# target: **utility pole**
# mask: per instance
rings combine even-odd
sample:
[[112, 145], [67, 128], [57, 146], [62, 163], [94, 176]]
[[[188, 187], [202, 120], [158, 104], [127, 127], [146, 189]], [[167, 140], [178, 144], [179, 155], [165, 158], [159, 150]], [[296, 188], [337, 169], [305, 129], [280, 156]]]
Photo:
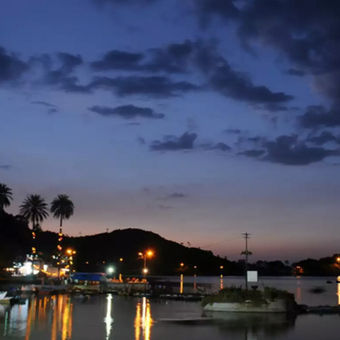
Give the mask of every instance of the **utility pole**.
[[250, 238], [250, 234], [246, 232], [242, 234], [245, 240], [245, 251], [242, 252], [241, 255], [245, 255], [245, 285], [247, 291], [248, 289], [247, 273], [248, 269], [248, 256], [252, 254], [249, 250], [248, 252], [248, 239]]

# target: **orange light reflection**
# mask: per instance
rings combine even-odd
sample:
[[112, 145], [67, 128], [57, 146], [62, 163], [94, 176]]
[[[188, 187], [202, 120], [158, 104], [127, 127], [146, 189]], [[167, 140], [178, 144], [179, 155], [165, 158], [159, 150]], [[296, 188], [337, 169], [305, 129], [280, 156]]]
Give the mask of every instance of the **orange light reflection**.
[[[151, 309], [149, 301], [144, 297], [143, 296], [142, 303], [138, 302], [136, 306], [136, 315], [134, 324], [135, 328], [135, 340], [144, 340], [150, 340], [151, 336], [151, 328], [153, 324], [153, 320], [151, 314]], [[141, 329], [143, 335], [142, 339], [141, 338]]]

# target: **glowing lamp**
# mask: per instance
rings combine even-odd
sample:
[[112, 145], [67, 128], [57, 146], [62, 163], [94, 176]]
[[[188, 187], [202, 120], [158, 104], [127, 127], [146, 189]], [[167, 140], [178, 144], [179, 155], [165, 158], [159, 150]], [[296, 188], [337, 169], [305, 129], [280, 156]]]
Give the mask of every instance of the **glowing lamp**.
[[112, 266], [111, 266], [107, 268], [107, 274], [111, 275], [112, 274], [115, 272], [115, 268]]

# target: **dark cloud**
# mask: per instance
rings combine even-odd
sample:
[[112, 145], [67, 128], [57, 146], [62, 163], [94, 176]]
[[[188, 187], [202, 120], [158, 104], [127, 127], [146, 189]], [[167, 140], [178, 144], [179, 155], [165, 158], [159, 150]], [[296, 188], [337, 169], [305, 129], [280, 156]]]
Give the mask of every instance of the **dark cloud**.
[[78, 77], [72, 74], [74, 72], [75, 68], [83, 64], [82, 56], [78, 55], [74, 55], [66, 53], [58, 53], [57, 56], [59, 64], [59, 67], [55, 69], [52, 69], [53, 62], [50, 56], [46, 55], [42, 55], [31, 59], [31, 63], [34, 64], [40, 63], [45, 69], [44, 83], [48, 85], [54, 86], [66, 92], [90, 93], [90, 90], [88, 86], [80, 85]]
[[59, 52], [57, 55], [61, 63], [60, 71], [61, 70], [63, 70], [65, 72], [69, 72], [73, 71], [74, 68], [82, 64], [83, 64], [83, 60], [81, 56], [79, 55], [74, 55], [67, 53]]
[[133, 53], [124, 51], [114, 50], [107, 52], [102, 59], [91, 63], [91, 66], [98, 71], [115, 70], [138, 71], [156, 72], [177, 73], [182, 73], [187, 71], [187, 65], [191, 56], [197, 48], [196, 44], [188, 40], [181, 43], [173, 43], [160, 48], [154, 48], [149, 50], [145, 53]]
[[[254, 85], [250, 79], [245, 75], [232, 69], [226, 61], [224, 65], [216, 67], [211, 77], [211, 84], [214, 89], [227, 97], [230, 97], [237, 100], [244, 101], [251, 104], [265, 104], [271, 105], [276, 104], [276, 109], [280, 109], [281, 105], [277, 105], [290, 101], [293, 97], [282, 92], [272, 92], [268, 87]], [[270, 108], [275, 110], [275, 105]]]
[[17, 56], [13, 54], [9, 54], [4, 48], [0, 47], [0, 83], [14, 81], [18, 80], [29, 68], [28, 64], [20, 60]]
[[339, 150], [330, 150], [319, 147], [309, 147], [303, 142], [298, 141], [297, 136], [279, 136], [275, 141], [271, 141], [266, 143], [267, 153], [264, 158], [265, 160], [273, 162], [278, 163], [289, 165], [307, 165], [311, 163], [319, 162], [329, 156], [339, 155]]
[[[184, 42], [169, 44], [160, 48], [154, 48], [149, 50], [145, 53], [133, 53], [115, 50], [109, 52], [100, 60], [92, 63], [92, 67], [98, 70], [121, 70], [150, 72], [179, 73], [186, 73], [194, 69], [198, 70], [207, 78], [207, 86], [225, 96], [236, 100], [243, 101], [263, 109], [270, 111], [280, 111], [288, 109], [284, 105], [294, 97], [281, 92], [273, 92], [268, 87], [255, 85], [247, 74], [232, 69], [227, 60], [221, 56], [214, 41], [210, 41], [206, 42], [198, 40], [197, 41], [185, 40]], [[168, 93], [169, 85], [165, 82], [167, 78], [161, 77], [135, 77], [119, 78], [120, 86], [111, 78], [104, 78], [94, 81], [93, 86], [110, 86], [116, 88], [120, 95], [124, 94], [149, 92], [148, 88], [152, 87], [152, 94], [160, 93], [158, 94]], [[181, 91], [193, 90], [195, 86], [187, 82], [180, 82], [173, 87]], [[142, 79], [143, 86], [139, 85]], [[167, 88], [163, 91], [164, 86]]]
[[322, 106], [309, 106], [304, 114], [298, 118], [299, 122], [302, 127], [309, 128], [329, 127], [333, 127], [340, 126], [340, 110], [328, 110]]
[[164, 114], [156, 113], [152, 108], [139, 107], [132, 105], [125, 105], [123, 106], [119, 106], [114, 108], [110, 107], [100, 106], [93, 106], [88, 109], [93, 112], [94, 112], [103, 116], [118, 116], [122, 118], [129, 119], [137, 118], [139, 117], [143, 118], [158, 119], [164, 118]]
[[320, 135], [316, 136], [309, 136], [308, 141], [317, 145], [322, 145], [329, 142], [334, 142], [339, 143], [340, 140], [339, 137], [334, 136], [331, 132], [327, 131], [323, 131]]
[[68, 80], [73, 78], [74, 77], [69, 77], [70, 73], [72, 73], [75, 68], [83, 63], [81, 56], [77, 55], [73, 55], [66, 53], [58, 53], [57, 56], [59, 60], [60, 64], [60, 68], [59, 66], [56, 70], [53, 70], [49, 71], [46, 75], [46, 82], [50, 84], [57, 84], [65, 82], [65, 78], [66, 79]]
[[186, 92], [198, 90], [199, 87], [189, 82], [183, 81], [173, 81], [167, 77], [149, 76], [129, 76], [127, 77], [118, 77], [114, 78], [104, 77], [97, 77], [88, 86], [89, 89], [103, 89], [110, 90], [121, 96], [134, 95], [142, 95], [158, 97], [167, 97], [176, 96]]
[[190, 150], [194, 148], [194, 143], [197, 137], [197, 133], [193, 133], [185, 132], [184, 134], [179, 137], [174, 136], [170, 135], [171, 136], [165, 136], [162, 141], [156, 140], [151, 143], [150, 148], [151, 150], [156, 151], [171, 151], [186, 150]]
[[153, 49], [150, 50], [151, 56], [151, 60], [145, 64], [144, 69], [153, 72], [157, 72], [162, 71], [170, 73], [179, 73], [186, 72], [188, 67], [188, 63], [190, 58], [197, 49], [197, 44], [196, 44], [188, 40], [182, 43], [175, 43], [167, 45], [163, 48]]
[[340, 32], [340, 2], [336, 1], [312, 0], [256, 0], [243, 2], [218, 0], [202, 0], [193, 2], [199, 17], [217, 17], [222, 18], [224, 23], [229, 26], [235, 24], [241, 42], [248, 51], [254, 51], [260, 44], [274, 48], [282, 55], [286, 56], [292, 65], [288, 73], [297, 76], [308, 74], [313, 75], [319, 91], [331, 99], [334, 106], [338, 106], [340, 99], [340, 82], [338, 81], [340, 73], [340, 36], [337, 32]]
[[98, 61], [92, 62], [91, 65], [94, 69], [99, 71], [114, 70], [138, 70], [142, 69], [142, 65], [140, 65], [141, 60], [145, 57], [140, 53], [131, 53], [123, 51], [113, 50], [106, 53], [102, 59]]
[[246, 102], [250, 104], [262, 105], [262, 108], [271, 111], [275, 111], [286, 110], [285, 104], [293, 98], [293, 97], [282, 92], [274, 92], [265, 86], [258, 86], [254, 84], [247, 74], [235, 70], [230, 66], [228, 62], [217, 50], [216, 44], [212, 41], [208, 42], [196, 41], [186, 41], [181, 44], [173, 44], [168, 46], [162, 50], [157, 50], [158, 58], [158, 63], [154, 61], [155, 69], [162, 69], [171, 72], [184, 72], [188, 69], [188, 65], [198, 68], [207, 78], [209, 86], [216, 91], [227, 97]]
[[296, 135], [286, 136], [288, 135], [282, 135], [272, 141], [264, 140], [262, 146], [263, 150], [258, 149], [248, 150], [240, 153], [243, 155], [265, 161], [288, 165], [307, 165], [313, 163], [319, 162], [330, 156], [340, 156], [340, 150], [334, 150], [318, 147], [309, 147], [306, 143], [306, 141], [300, 141]]
[[340, 38], [337, 33], [340, 29], [339, 17], [340, 13], [340, 4], [336, 1], [312, 0], [314, 1], [304, 0], [299, 1], [291, 0], [256, 0], [247, 3], [242, 9], [238, 18], [239, 26], [239, 36], [247, 43], [256, 39], [267, 45], [275, 47], [288, 56], [290, 60], [304, 69], [314, 73], [318, 73], [333, 70], [340, 67], [340, 62], [337, 56], [340, 51]]

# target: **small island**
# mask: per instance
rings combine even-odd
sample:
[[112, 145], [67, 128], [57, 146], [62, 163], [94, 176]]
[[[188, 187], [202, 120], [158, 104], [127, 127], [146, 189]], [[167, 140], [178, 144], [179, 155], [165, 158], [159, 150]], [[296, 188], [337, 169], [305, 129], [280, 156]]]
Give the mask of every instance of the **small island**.
[[202, 305], [205, 311], [218, 312], [252, 312], [261, 313], [265, 312], [274, 313], [282, 313], [295, 312], [297, 309], [297, 305], [294, 298], [294, 295], [288, 292], [272, 288], [266, 287], [262, 290], [248, 290], [236, 287], [231, 287], [220, 290], [217, 294], [206, 296], [202, 301]]

